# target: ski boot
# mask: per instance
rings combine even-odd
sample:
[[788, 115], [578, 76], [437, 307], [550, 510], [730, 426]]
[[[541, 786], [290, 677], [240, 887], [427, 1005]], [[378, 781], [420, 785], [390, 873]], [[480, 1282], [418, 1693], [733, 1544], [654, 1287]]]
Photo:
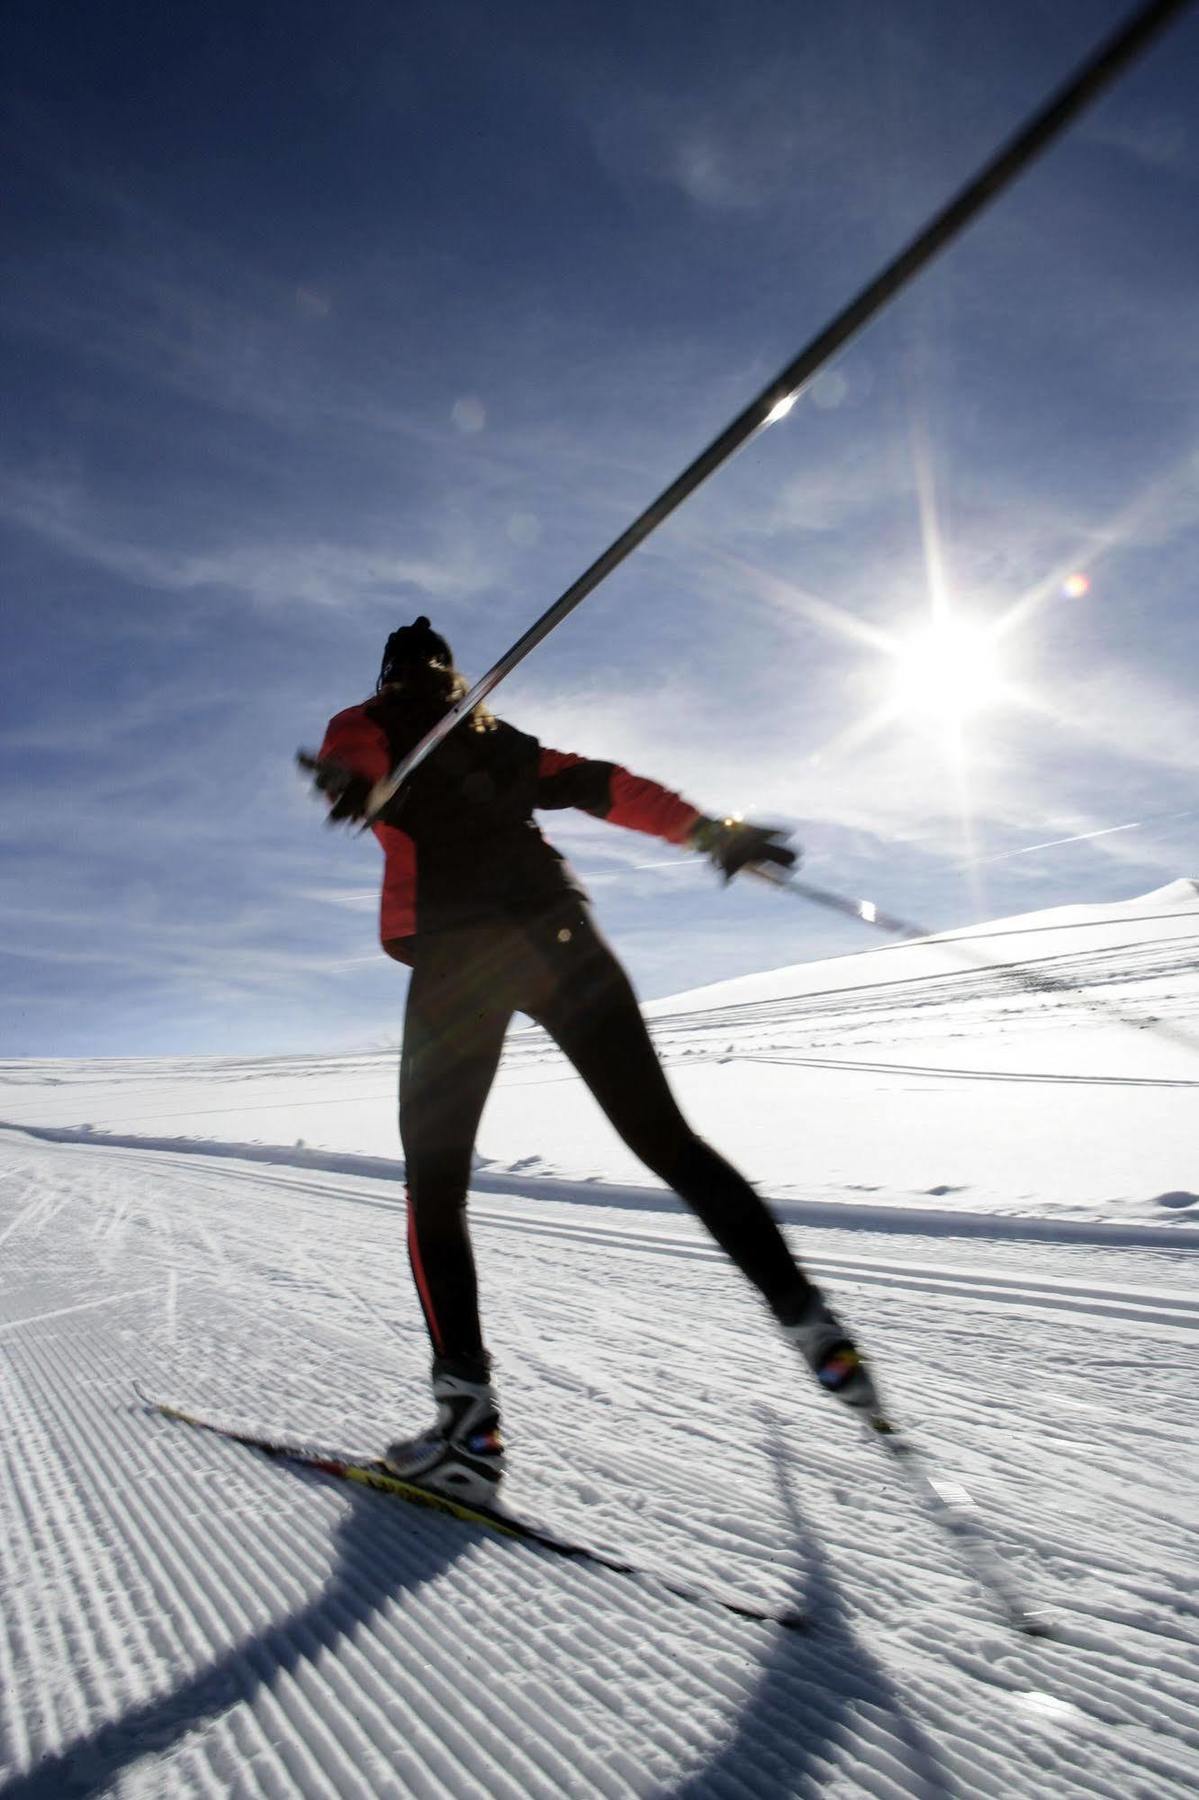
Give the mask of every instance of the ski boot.
[[438, 1409], [435, 1423], [421, 1435], [391, 1443], [380, 1460], [391, 1473], [412, 1484], [473, 1505], [488, 1505], [494, 1500], [503, 1474], [504, 1450], [496, 1398], [489, 1379], [489, 1365], [435, 1358], [432, 1373], [433, 1396]]
[[858, 1413], [875, 1430], [886, 1430], [882, 1406], [871, 1377], [850, 1334], [828, 1307], [819, 1289], [811, 1287], [803, 1311], [797, 1320], [783, 1326], [784, 1335], [796, 1347], [823, 1388]]

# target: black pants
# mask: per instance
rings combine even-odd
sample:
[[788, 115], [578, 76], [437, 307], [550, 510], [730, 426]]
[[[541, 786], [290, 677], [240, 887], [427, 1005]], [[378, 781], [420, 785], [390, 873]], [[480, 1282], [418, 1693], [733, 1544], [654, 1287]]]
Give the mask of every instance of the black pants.
[[473, 1364], [484, 1358], [474, 1262], [466, 1218], [466, 1198], [477, 1126], [497, 1069], [507, 1025], [516, 1010], [527, 1014], [549, 1033], [576, 1069], [628, 1147], [685, 1200], [783, 1323], [792, 1322], [802, 1310], [808, 1285], [767, 1208], [742, 1176], [691, 1131], [673, 1098], [627, 977], [582, 904], [571, 898], [536, 920], [465, 928], [417, 939], [405, 1021], [400, 1078], [400, 1126], [409, 1195], [408, 1246], [413, 1273], [435, 1353], [451, 1361]]

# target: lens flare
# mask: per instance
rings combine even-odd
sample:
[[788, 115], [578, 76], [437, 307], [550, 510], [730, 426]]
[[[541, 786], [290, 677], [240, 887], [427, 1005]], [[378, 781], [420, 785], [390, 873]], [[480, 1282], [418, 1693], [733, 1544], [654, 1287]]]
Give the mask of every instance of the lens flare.
[[1091, 585], [1089, 577], [1081, 571], [1076, 571], [1067, 576], [1062, 585], [1062, 591], [1065, 596], [1071, 598], [1082, 598], [1089, 592]]

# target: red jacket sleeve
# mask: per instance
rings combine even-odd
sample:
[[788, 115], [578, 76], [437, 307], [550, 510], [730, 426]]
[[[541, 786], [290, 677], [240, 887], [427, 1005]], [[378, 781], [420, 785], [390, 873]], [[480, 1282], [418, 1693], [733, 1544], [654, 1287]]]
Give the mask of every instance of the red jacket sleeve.
[[390, 753], [386, 736], [382, 726], [368, 716], [360, 704], [339, 713], [329, 722], [318, 755], [318, 760], [333, 760], [374, 783], [390, 773]]
[[578, 807], [618, 825], [683, 844], [701, 815], [698, 809], [677, 794], [648, 779], [633, 774], [618, 765], [542, 747], [539, 758], [537, 806], [544, 808]]
[[[402, 947], [416, 929], [416, 853], [412, 839], [402, 830], [375, 820], [372, 829], [385, 855], [379, 933], [390, 954], [403, 961], [410, 960]], [[318, 754], [318, 760], [333, 760], [373, 783], [390, 772], [391, 754], [384, 728], [359, 705], [341, 712], [330, 721]]]

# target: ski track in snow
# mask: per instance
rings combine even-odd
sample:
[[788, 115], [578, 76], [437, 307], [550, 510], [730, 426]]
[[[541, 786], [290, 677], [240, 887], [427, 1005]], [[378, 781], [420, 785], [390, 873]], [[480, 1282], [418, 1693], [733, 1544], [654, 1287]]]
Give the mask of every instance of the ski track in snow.
[[905, 1238], [904, 1242], [812, 1228], [793, 1237], [873, 1346], [896, 1412], [977, 1498], [1009, 1567], [1058, 1620], [1056, 1641], [1028, 1642], [1007, 1629], [853, 1423], [792, 1365], [756, 1304], [689, 1219], [551, 1201], [475, 1199], [479, 1261], [514, 1456], [508, 1503], [563, 1532], [730, 1591], [808, 1608], [813, 1629], [796, 1637], [285, 1467], [145, 1413], [132, 1387], [274, 1431], [361, 1449], [411, 1421], [428, 1354], [410, 1287], [395, 1185], [343, 1174], [13, 1138], [0, 1138], [0, 1356], [4, 1361], [0, 1797], [115, 1796], [687, 1796], [1178, 1796], [1199, 1787], [1199, 1723], [1193, 1707], [1199, 1320], [1186, 1250]]
[[[980, 1796], [1170, 1800], [1199, 1791], [1199, 1716], [1196, 1712], [1199, 1342], [1190, 1088], [1199, 1080], [1198, 884], [1186, 880], [1136, 902], [1003, 921], [954, 937], [746, 978], [649, 1007], [655, 1037], [687, 1100], [758, 1155], [793, 1243], [874, 1351], [889, 1404], [945, 1473], [967, 1484], [1013, 1577], [1056, 1621], [1051, 1641], [1025, 1640], [1003, 1624], [879, 1451], [790, 1359], [753, 1296], [667, 1195], [620, 1185], [552, 1045], [535, 1030], [512, 1034], [483, 1136], [491, 1158], [472, 1200], [480, 1271], [513, 1457], [507, 1503], [558, 1532], [724, 1592], [807, 1611], [811, 1630], [787, 1634], [278, 1463], [146, 1412], [134, 1388], [234, 1423], [362, 1453], [424, 1418], [428, 1349], [407, 1270], [394, 1150], [394, 1053], [0, 1065], [4, 1114], [31, 1134], [0, 1133], [0, 1800], [219, 1796], [644, 1797], [656, 1800]], [[226, 1142], [104, 1137], [84, 1123], [142, 1135], [157, 1117]], [[296, 1126], [316, 1135], [315, 1151], [244, 1144], [250, 1129], [292, 1142]], [[909, 1202], [965, 1193], [969, 1212]]]

